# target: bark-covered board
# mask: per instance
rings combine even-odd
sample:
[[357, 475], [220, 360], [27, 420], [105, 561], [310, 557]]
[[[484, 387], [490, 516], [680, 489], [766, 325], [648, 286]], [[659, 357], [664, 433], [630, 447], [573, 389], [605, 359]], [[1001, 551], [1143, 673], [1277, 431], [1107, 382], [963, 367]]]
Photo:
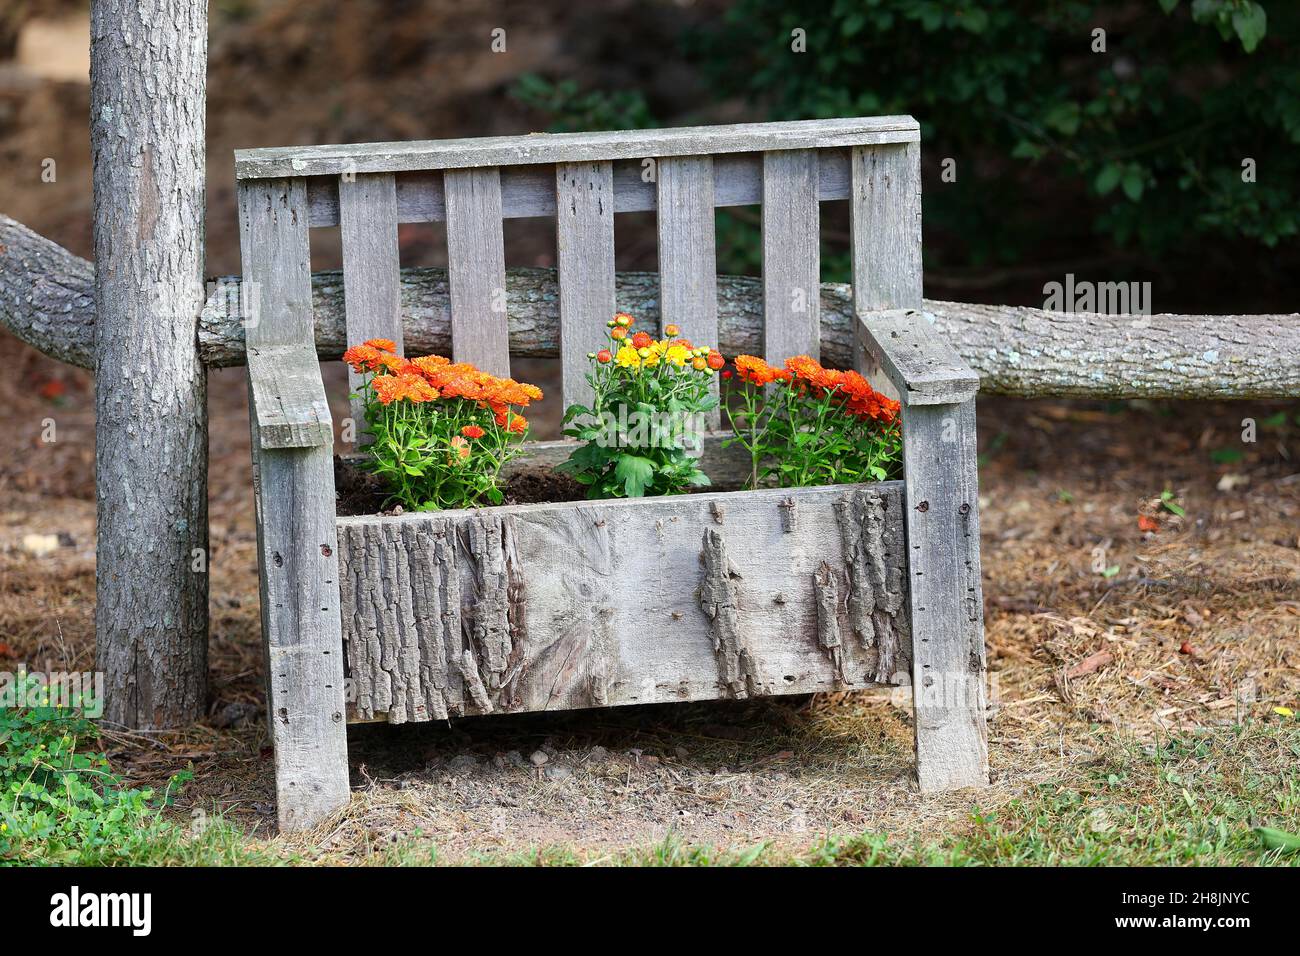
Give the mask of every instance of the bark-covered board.
[[910, 666], [901, 483], [698, 494], [665, 498], [526, 505], [426, 514], [339, 518], [343, 631], [349, 668], [350, 716], [361, 721], [385, 716], [392, 723], [441, 719], [456, 715], [547, 710], [862, 688], [906, 681]]

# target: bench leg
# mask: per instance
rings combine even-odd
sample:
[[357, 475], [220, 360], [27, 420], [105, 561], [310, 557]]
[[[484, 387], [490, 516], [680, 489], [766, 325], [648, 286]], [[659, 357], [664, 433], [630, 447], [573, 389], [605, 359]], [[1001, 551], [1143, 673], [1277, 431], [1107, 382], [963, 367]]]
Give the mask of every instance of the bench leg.
[[331, 447], [258, 450], [257, 424], [253, 424], [254, 480], [257, 515], [262, 619], [267, 675], [268, 718], [274, 749], [279, 827], [284, 831], [309, 828], [349, 801], [345, 697], [333, 468]]
[[909, 406], [904, 409], [903, 430], [909, 582], [909, 602], [913, 647], [913, 685], [918, 783], [924, 793], [988, 784], [984, 639], [980, 569], [975, 403], [973, 399], [959, 404]]

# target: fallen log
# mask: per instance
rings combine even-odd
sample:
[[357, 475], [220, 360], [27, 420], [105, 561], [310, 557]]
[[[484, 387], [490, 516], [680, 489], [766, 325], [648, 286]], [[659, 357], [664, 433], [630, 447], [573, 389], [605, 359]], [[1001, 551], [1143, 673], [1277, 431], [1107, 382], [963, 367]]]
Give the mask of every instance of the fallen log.
[[[1028, 307], [971, 304], [926, 300], [925, 307], [965, 361], [980, 375], [983, 393], [1027, 397], [1210, 399], [1270, 399], [1300, 396], [1300, 314], [1246, 315], [1118, 315], [1052, 312]], [[0, 323], [46, 354], [85, 368], [92, 364], [93, 266], [11, 219], [0, 215]], [[510, 269], [507, 281], [511, 352], [528, 358], [558, 355], [558, 295], [554, 269]], [[444, 269], [403, 269], [401, 288], [406, 348], [413, 353], [446, 352], [450, 349], [449, 292]], [[721, 349], [728, 354], [762, 353], [762, 279], [721, 275], [718, 284]], [[199, 350], [206, 364], [219, 367], [242, 364], [244, 349], [237, 277], [215, 279], [199, 325]], [[313, 274], [317, 346], [321, 359], [337, 359], [345, 348], [343, 280], [340, 271]], [[823, 357], [832, 364], [849, 364], [852, 355], [853, 317], [850, 286], [828, 282], [821, 287]], [[657, 320], [659, 282], [655, 273], [619, 273], [617, 287], [618, 306], [648, 320]]]

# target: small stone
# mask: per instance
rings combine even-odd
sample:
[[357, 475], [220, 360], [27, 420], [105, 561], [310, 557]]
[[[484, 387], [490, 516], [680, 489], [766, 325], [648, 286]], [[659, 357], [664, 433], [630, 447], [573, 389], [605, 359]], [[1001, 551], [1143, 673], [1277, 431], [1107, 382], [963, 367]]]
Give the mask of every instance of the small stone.
[[213, 715], [211, 722], [215, 727], [223, 729], [242, 726], [253, 721], [257, 716], [259, 709], [256, 705], [245, 702], [233, 702], [226, 705]]
[[562, 780], [572, 778], [573, 772], [571, 768], [562, 764], [552, 764], [545, 767], [544, 772], [545, 777], [550, 780]]
[[589, 758], [591, 762], [604, 762], [608, 757], [608, 751], [603, 746], [594, 746], [589, 753]]
[[478, 765], [478, 759], [474, 756], [470, 754], [461, 754], [448, 761], [447, 768], [454, 773], [464, 773], [475, 769]]
[[548, 762], [549, 756], [543, 751], [539, 749], [531, 754], [530, 759], [531, 763], [536, 767], [540, 767]]
[[53, 534], [26, 534], [22, 540], [22, 546], [24, 550], [38, 557], [42, 557], [56, 550], [60, 545], [58, 536]]
[[676, 746], [674, 753], [678, 759], [686, 759], [689, 755], [689, 751], [683, 746]]

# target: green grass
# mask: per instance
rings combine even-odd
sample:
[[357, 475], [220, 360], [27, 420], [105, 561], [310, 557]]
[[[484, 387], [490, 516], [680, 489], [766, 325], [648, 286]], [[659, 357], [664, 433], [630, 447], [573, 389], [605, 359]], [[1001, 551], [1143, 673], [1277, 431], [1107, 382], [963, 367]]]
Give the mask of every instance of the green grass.
[[[1300, 856], [1266, 850], [1253, 828], [1261, 824], [1292, 832], [1300, 831], [1300, 792], [1292, 768], [1300, 753], [1300, 727], [1292, 720], [1176, 735], [1148, 745], [1117, 741], [1106, 756], [1085, 768], [1078, 778], [1064, 783], [1038, 785], [994, 812], [974, 809], [965, 824], [939, 835], [891, 836], [879, 833], [827, 839], [802, 848], [779, 847], [766, 843], [729, 851], [688, 844], [673, 836], [647, 848], [605, 852], [566, 847], [545, 847], [514, 854], [480, 854], [459, 862], [493, 865], [560, 866], [601, 865], [643, 866], [1072, 865], [1250, 865], [1300, 862]], [[439, 861], [436, 849], [416, 837], [385, 852], [383, 863], [424, 866]]]
[[974, 808], [966, 819], [914, 834], [861, 833], [793, 847], [768, 843], [725, 849], [689, 844], [674, 836], [650, 846], [613, 850], [548, 845], [523, 852], [481, 853], [449, 860], [430, 839], [415, 832], [396, 843], [355, 848], [340, 860], [335, 849], [321, 854], [272, 841], [251, 840], [218, 815], [199, 827], [161, 809], [134, 817], [130, 826], [110, 831], [113, 838], [76, 847], [65, 840], [57, 857], [10, 832], [8, 861], [135, 865], [309, 864], [346, 862], [388, 866], [460, 864], [502, 866], [615, 866], [1103, 865], [1268, 865], [1300, 862], [1300, 855], [1266, 849], [1252, 828], [1262, 826], [1300, 833], [1300, 791], [1292, 768], [1300, 753], [1300, 721], [1272, 718], [1268, 722], [1179, 734], [1146, 744], [1106, 735], [1107, 751], [1060, 782], [1032, 786], [994, 811]]

